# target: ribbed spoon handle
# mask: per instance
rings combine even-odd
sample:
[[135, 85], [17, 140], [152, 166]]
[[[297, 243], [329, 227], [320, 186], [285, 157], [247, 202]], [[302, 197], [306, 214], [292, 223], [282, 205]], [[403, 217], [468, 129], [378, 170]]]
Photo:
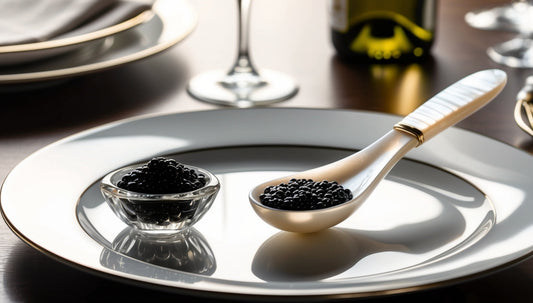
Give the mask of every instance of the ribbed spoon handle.
[[419, 145], [428, 140], [445, 129], [464, 119], [485, 105], [501, 92], [506, 83], [507, 79], [506, 73], [497, 69], [492, 69], [474, 73], [456, 82], [439, 93], [427, 101], [394, 126], [395, 129], [406, 132], [418, 138]]

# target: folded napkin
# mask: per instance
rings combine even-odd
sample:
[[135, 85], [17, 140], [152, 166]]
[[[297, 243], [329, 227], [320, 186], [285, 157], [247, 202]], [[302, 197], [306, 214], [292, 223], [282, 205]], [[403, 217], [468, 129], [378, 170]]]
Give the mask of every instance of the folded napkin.
[[108, 27], [126, 20], [150, 8], [152, 0], [142, 1], [96, 0], [0, 0], [0, 45], [11, 45], [47, 41], [55, 38], [72, 36], [90, 32]]

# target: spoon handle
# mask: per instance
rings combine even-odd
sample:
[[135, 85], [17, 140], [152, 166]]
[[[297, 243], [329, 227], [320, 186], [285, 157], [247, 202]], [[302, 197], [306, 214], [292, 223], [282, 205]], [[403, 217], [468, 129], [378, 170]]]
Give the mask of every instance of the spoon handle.
[[445, 129], [453, 125], [467, 117], [491, 101], [503, 88], [507, 80], [506, 72], [496, 69], [491, 69], [474, 73], [462, 79], [448, 87], [427, 101], [408, 115], [393, 127], [397, 130], [408, 133], [414, 136], [418, 139], [419, 145], [428, 140]]

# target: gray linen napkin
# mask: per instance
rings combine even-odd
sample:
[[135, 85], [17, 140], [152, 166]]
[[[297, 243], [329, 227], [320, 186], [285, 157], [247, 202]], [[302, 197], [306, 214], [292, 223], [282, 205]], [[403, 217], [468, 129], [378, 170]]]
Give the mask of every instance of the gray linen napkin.
[[0, 45], [12, 45], [45, 41], [60, 37], [65, 37], [77, 35], [108, 27], [128, 19], [151, 7], [150, 1], [91, 0], [0, 0]]

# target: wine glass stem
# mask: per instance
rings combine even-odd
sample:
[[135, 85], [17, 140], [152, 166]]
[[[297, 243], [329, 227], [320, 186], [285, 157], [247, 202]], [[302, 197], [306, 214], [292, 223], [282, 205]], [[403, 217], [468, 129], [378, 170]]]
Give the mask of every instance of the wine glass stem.
[[250, 17], [250, 10], [251, 0], [237, 0], [238, 12], [238, 54], [237, 59], [235, 63], [228, 73], [228, 76], [231, 76], [235, 74], [239, 74], [243, 73], [250, 74], [257, 76], [258, 74], [251, 61], [249, 51], [249, 39]]

